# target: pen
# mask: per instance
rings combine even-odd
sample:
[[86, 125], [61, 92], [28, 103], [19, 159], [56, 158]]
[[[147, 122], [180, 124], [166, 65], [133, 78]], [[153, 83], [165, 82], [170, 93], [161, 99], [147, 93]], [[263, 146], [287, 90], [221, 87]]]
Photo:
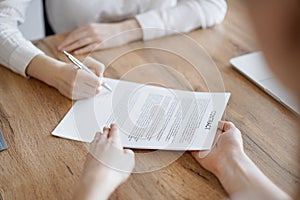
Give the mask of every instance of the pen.
[[[66, 55], [66, 56], [73, 64], [79, 68], [88, 72], [89, 73], [94, 75], [95, 76], [97, 75], [95, 74], [87, 67], [77, 59], [73, 56], [67, 52], [65, 51], [62, 52]], [[112, 88], [106, 83], [104, 83], [103, 86], [104, 87], [109, 91], [112, 92]]]

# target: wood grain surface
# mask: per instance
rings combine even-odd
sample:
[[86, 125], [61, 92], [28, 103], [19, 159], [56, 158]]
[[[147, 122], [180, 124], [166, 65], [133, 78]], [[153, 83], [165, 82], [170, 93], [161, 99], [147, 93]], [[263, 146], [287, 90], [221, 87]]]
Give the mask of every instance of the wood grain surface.
[[[222, 24], [206, 30], [197, 30], [185, 35], [176, 35], [145, 42], [137, 42], [117, 48], [94, 52], [90, 55], [108, 66], [104, 75], [108, 77], [163, 86], [172, 88], [199, 91], [226, 91], [232, 94], [223, 119], [233, 121], [242, 132], [246, 152], [267, 176], [290, 195], [295, 197], [299, 183], [299, 136], [297, 132], [297, 118], [294, 114], [261, 90], [232, 68], [228, 61], [233, 57], [258, 50], [254, 35], [247, 17], [245, 1], [239, 0], [228, 0], [229, 9], [225, 20]], [[63, 96], [55, 89], [37, 80], [24, 78], [12, 72], [4, 67], [0, 67], [0, 127], [9, 146], [8, 150], [0, 152], [0, 199], [71, 199], [75, 187], [79, 179], [88, 149], [88, 144], [59, 138], [51, 136], [51, 132], [72, 106], [72, 102]], [[228, 196], [216, 177], [201, 167], [191, 156], [190, 152], [158, 152], [137, 150], [138, 157], [136, 171], [144, 173], [133, 173], [128, 181], [119, 187], [110, 198], [114, 199], [222, 199]], [[33, 42], [40, 48], [50, 55], [61, 60], [67, 61], [64, 55], [56, 50], [57, 45], [62, 41], [65, 35], [56, 35]], [[171, 162], [162, 162], [169, 159]]]

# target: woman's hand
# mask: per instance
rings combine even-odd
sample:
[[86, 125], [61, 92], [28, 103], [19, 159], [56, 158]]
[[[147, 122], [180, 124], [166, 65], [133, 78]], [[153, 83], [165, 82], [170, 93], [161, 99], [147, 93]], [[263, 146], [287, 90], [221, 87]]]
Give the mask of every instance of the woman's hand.
[[142, 31], [138, 23], [135, 19], [131, 19], [123, 22], [117, 23], [93, 23], [70, 32], [66, 39], [58, 46], [58, 50], [72, 51], [76, 54], [81, 54], [90, 53], [91, 51], [109, 48], [119, 46], [138, 40], [142, 39]]
[[224, 168], [224, 163], [226, 163], [226, 159], [237, 156], [244, 155], [243, 142], [242, 137], [240, 132], [233, 123], [224, 121], [220, 121], [218, 125], [218, 129], [212, 149], [209, 151], [198, 151], [192, 152], [193, 157], [205, 168], [211, 172], [218, 176], [220, 172], [220, 168]]
[[122, 183], [127, 180], [134, 167], [135, 160], [134, 159], [134, 152], [128, 149], [123, 149], [118, 129], [113, 123], [109, 128], [104, 128], [102, 133], [97, 133], [90, 147], [90, 151], [87, 157], [83, 173], [80, 184], [79, 191], [76, 191], [75, 197], [78, 199], [107, 199], [114, 190]]
[[60, 91], [63, 95], [71, 99], [76, 100], [91, 97], [99, 93], [99, 86], [103, 83], [100, 81], [104, 71], [105, 66], [101, 63], [94, 59], [89, 57], [86, 58], [83, 63], [93, 71], [96, 75], [91, 74], [83, 70], [79, 70], [74, 64], [70, 64], [57, 60], [46, 55], [42, 54], [35, 56], [29, 64], [26, 70], [26, 74], [42, 81], [49, 85], [54, 87]]
[[72, 64], [64, 64], [62, 67], [58, 68], [58, 72], [55, 77], [54, 86], [64, 95], [71, 99], [76, 100], [91, 97], [99, 93], [99, 88], [101, 84], [100, 80], [103, 74], [105, 68], [103, 64], [97, 61], [90, 57], [87, 57], [83, 62], [86, 66], [90, 68], [95, 74], [95, 76], [83, 70], [79, 70], [77, 67]]
[[269, 179], [268, 179], [245, 153], [243, 147], [243, 143], [240, 131], [236, 128], [234, 124], [230, 122], [221, 121], [218, 126], [218, 130], [214, 144], [211, 150], [212, 151], [192, 152], [192, 154], [195, 158], [202, 166], [216, 175], [229, 195], [231, 199], [291, 199], [286, 193], [279, 188]]

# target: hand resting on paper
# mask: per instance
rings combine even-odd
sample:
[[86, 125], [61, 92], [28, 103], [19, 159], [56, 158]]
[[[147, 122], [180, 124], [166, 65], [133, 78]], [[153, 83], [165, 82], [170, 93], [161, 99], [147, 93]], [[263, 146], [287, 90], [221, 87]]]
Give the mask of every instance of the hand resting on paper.
[[110, 128], [104, 127], [102, 133], [97, 133], [95, 137], [90, 146], [90, 151], [86, 159], [85, 165], [79, 186], [75, 193], [74, 198], [77, 199], [107, 199], [116, 188], [121, 184], [126, 181], [132, 171], [134, 167], [135, 162], [134, 155], [133, 151], [127, 149], [123, 149], [118, 129], [116, 125], [112, 124]]
[[218, 125], [218, 129], [212, 149], [210, 151], [192, 152], [193, 157], [205, 168], [217, 176], [221, 183], [232, 199], [291, 199], [288, 195], [274, 184], [271, 180], [266, 177], [247, 155], [244, 151], [241, 133], [235, 126], [234, 123], [222, 121]]
[[192, 152], [193, 157], [205, 168], [216, 175], [220, 173], [220, 167], [224, 167], [224, 164], [228, 158], [237, 155], [244, 155], [243, 141], [241, 136], [241, 132], [236, 128], [234, 124], [230, 122], [220, 121], [218, 125], [218, 129], [212, 149], [209, 151], [196, 151]]

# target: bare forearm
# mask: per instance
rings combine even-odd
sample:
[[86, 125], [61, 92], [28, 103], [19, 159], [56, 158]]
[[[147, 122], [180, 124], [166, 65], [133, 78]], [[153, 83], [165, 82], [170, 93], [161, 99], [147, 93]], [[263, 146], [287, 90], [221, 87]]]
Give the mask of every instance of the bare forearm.
[[109, 198], [109, 197], [118, 186], [120, 182], [116, 182], [117, 178], [113, 178], [113, 179], [108, 178], [110, 173], [109, 172], [110, 169], [101, 165], [100, 161], [94, 159], [94, 157], [89, 154], [88, 153], [86, 164], [85, 162], [85, 167], [78, 186], [74, 194], [74, 199], [83, 200], [104, 200]]
[[108, 199], [112, 191], [105, 188], [108, 188], [105, 185], [101, 186], [102, 182], [105, 182], [102, 180], [94, 181], [92, 177], [90, 177], [89, 180], [85, 179], [86, 180], [81, 180], [80, 184], [76, 190], [76, 191], [74, 194], [74, 200], [104, 200]]
[[56, 82], [55, 78], [59, 68], [63, 65], [63, 62], [61, 62], [48, 56], [41, 54], [36, 56], [35, 56], [29, 64], [26, 70], [26, 74], [30, 76], [40, 80], [51, 86], [56, 87]]
[[230, 158], [224, 159], [224, 164], [220, 167], [222, 168], [217, 175], [223, 186], [231, 197], [235, 197], [238, 198], [247, 196], [249, 197], [273, 199], [290, 199], [290, 197], [273, 183], [270, 179], [267, 178], [245, 153], [241, 153]]
[[[29, 64], [26, 70], [26, 74], [30, 76], [40, 80], [51, 86], [55, 87], [60, 93], [69, 98], [75, 100], [87, 98], [91, 97], [99, 93], [98, 87], [99, 87], [99, 78], [82, 70], [78, 70], [73, 64], [65, 63], [45, 55], [41, 54], [34, 57]], [[91, 70], [99, 74], [99, 75], [103, 73], [104, 65], [89, 57], [87, 57], [84, 62]]]

